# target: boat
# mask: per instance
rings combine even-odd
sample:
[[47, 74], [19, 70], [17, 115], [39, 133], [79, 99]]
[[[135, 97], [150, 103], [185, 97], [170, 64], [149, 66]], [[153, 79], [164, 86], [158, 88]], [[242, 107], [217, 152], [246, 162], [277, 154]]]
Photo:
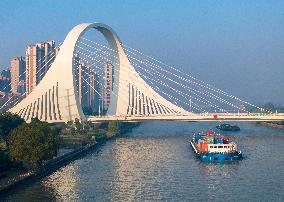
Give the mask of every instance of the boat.
[[190, 143], [195, 154], [197, 158], [198, 158], [202, 161], [229, 161], [238, 160], [242, 159], [242, 152], [237, 150], [237, 144], [234, 142], [228, 137], [224, 135], [220, 134], [214, 134], [210, 131], [208, 131], [204, 134], [193, 134], [192, 139], [191, 137]]
[[215, 127], [218, 129], [224, 131], [238, 131], [241, 129], [239, 127], [235, 125], [225, 124], [221, 124]]

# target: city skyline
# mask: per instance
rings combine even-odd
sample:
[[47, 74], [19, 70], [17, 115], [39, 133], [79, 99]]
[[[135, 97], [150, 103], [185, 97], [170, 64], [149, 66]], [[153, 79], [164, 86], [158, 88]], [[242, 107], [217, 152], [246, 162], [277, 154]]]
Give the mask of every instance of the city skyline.
[[[56, 46], [54, 40], [48, 40], [28, 45], [26, 49], [26, 55], [12, 58], [10, 62], [10, 67], [1, 71], [0, 82], [1, 107], [6, 109], [12, 106], [14, 101], [15, 102], [19, 103], [21, 99], [29, 95], [40, 82], [48, 71], [60, 50], [60, 45]], [[77, 84], [77, 89], [80, 102], [84, 111], [89, 114], [98, 113], [103, 110], [103, 106], [99, 103], [100, 98], [98, 94], [101, 90], [99, 86], [100, 79], [96, 71], [84, 63], [79, 56], [79, 54], [76, 54], [76, 65], [78, 65], [78, 71], [75, 72]], [[104, 99], [101, 99], [104, 103]]]
[[[272, 101], [280, 104], [284, 104], [284, 96], [281, 90], [284, 86], [282, 80], [284, 61], [282, 56], [284, 52], [283, 31], [283, 3], [279, 1], [274, 1], [274, 5], [263, 1], [256, 1], [237, 3], [227, 3], [221, 2], [214, 4], [206, 2], [197, 4], [193, 1], [171, 1], [165, 5], [160, 1], [140, 3], [138, 2], [126, 4], [119, 2], [113, 1], [112, 4], [101, 1], [94, 2], [88, 1], [81, 8], [80, 15], [70, 15], [76, 11], [76, 3], [71, 1], [69, 5], [65, 2], [58, 2], [53, 8], [54, 1], [48, 1], [37, 4], [38, 8], [45, 6], [48, 11], [52, 7], [53, 16], [39, 18], [33, 18], [37, 13], [32, 0], [27, 4], [20, 2], [1, 1], [1, 22], [3, 29], [2, 36], [5, 42], [1, 44], [0, 56], [0, 68], [8, 66], [10, 59], [15, 56], [24, 55], [25, 47], [30, 44], [52, 38], [61, 43], [69, 29], [78, 22], [89, 21], [100, 21], [108, 23], [117, 30], [125, 43], [168, 64], [190, 73], [200, 79], [242, 98], [260, 103]], [[30, 12], [21, 19], [18, 14], [30, 8], [35, 12]], [[33, 17], [32, 23], [22, 23], [29, 17]], [[107, 10], [113, 10], [112, 16], [107, 15]], [[16, 34], [21, 30], [21, 38]], [[11, 10], [12, 4], [15, 9]], [[46, 31], [46, 27], [51, 28]]]

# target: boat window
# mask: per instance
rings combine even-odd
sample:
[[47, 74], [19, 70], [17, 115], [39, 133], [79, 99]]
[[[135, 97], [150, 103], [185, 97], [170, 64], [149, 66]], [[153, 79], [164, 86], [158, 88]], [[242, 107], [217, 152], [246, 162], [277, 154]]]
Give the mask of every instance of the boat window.
[[218, 146], [218, 148], [223, 148], [223, 146]]
[[214, 148], [217, 148], [217, 146], [214, 146]]
[[227, 147], [230, 148], [230, 146]]
[[224, 146], [224, 148], [227, 148], [227, 146]]
[[213, 148], [213, 146], [210, 146], [210, 148]]

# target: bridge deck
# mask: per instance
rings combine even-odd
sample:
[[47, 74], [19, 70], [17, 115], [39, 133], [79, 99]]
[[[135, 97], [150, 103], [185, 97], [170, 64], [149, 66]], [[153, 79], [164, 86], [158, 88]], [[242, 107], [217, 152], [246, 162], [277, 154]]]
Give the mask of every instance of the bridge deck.
[[252, 121], [256, 122], [267, 121], [283, 121], [284, 119], [284, 113], [272, 114], [271, 114], [260, 116], [256, 114], [238, 113], [240, 114], [211, 114], [208, 113], [204, 114], [194, 114], [172, 115], [156, 115], [144, 116], [140, 115], [130, 116], [91, 116], [87, 117], [87, 120], [93, 122], [105, 122], [112, 121], [116, 120], [126, 122], [133, 122], [156, 121]]

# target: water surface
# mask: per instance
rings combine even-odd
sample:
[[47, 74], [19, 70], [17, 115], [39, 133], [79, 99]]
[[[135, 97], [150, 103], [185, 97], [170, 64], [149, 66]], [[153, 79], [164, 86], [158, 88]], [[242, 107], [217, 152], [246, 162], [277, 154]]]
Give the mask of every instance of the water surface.
[[258, 126], [254, 123], [237, 123], [241, 128], [241, 132], [227, 132], [238, 144], [245, 157], [242, 161], [228, 163], [207, 163], [201, 162], [195, 158], [189, 143], [189, 137], [193, 131], [204, 130], [215, 127], [216, 123], [186, 122], [150, 122], [142, 124], [131, 132], [109, 141], [92, 153], [67, 165], [51, 175], [31, 185], [17, 191], [3, 200], [20, 201], [284, 201], [284, 155], [283, 151], [284, 143], [284, 129], [275, 129]]

